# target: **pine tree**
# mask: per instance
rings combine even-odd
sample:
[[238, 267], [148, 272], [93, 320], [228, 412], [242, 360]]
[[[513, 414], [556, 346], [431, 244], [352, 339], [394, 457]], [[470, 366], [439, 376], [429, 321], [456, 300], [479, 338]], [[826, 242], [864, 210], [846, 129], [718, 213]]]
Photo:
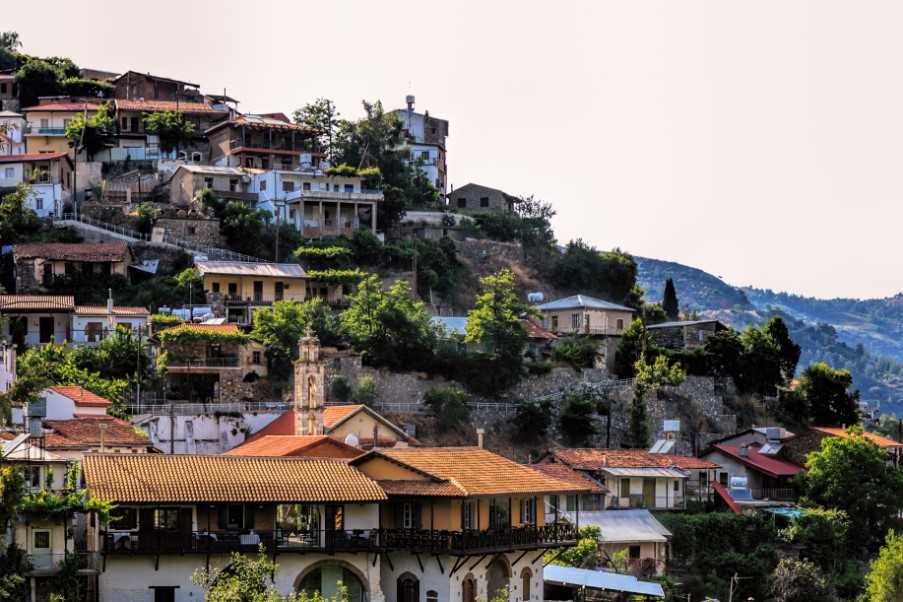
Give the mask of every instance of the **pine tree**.
[[666, 281], [663, 294], [662, 307], [669, 320], [677, 320], [679, 316], [679, 304], [674, 284], [672, 279], [668, 278]]

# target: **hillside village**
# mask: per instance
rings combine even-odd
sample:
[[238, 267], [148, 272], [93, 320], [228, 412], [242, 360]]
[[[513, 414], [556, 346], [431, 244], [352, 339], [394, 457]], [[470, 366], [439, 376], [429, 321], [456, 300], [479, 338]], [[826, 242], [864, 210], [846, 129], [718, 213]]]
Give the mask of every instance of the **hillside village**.
[[900, 427], [863, 402], [845, 365], [829, 365], [803, 354], [793, 315], [769, 314], [743, 328], [688, 308], [670, 272], [663, 271], [652, 303], [638, 282], [638, 263], [628, 252], [554, 238], [552, 202], [502, 191], [492, 181], [452, 187], [446, 142], [454, 131], [450, 107], [432, 114], [416, 96], [363, 102], [360, 116], [342, 117], [329, 99], [253, 112], [199, 75], [149, 74], [139, 65], [124, 73], [26, 54], [11, 31], [0, 36], [0, 576], [0, 600], [74, 602], [247, 600], [222, 593], [247, 579], [271, 597], [253, 600], [445, 602], [571, 600], [856, 600], [880, 574], [879, 555], [903, 544], [888, 531], [899, 527], [903, 501]]

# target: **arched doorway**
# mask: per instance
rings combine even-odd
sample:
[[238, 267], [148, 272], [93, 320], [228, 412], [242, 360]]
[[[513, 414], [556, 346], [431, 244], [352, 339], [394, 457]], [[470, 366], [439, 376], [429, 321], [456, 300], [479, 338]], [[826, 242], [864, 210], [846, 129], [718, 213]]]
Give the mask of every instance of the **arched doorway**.
[[510, 571], [507, 562], [503, 559], [499, 557], [492, 561], [487, 569], [487, 599], [493, 599], [501, 589], [507, 587], [510, 581]]
[[356, 570], [338, 561], [325, 561], [314, 565], [301, 575], [296, 582], [296, 591], [305, 592], [309, 595], [317, 593], [328, 599], [334, 597], [338, 594], [340, 582], [347, 591], [348, 602], [366, 602], [367, 596], [367, 591], [365, 583]]
[[409, 573], [405, 573], [397, 579], [396, 588], [396, 592], [397, 602], [419, 602], [420, 598], [420, 584], [418, 579], [413, 575]]
[[531, 589], [532, 571], [528, 568], [524, 568], [521, 573], [521, 599], [525, 602], [529, 601], [531, 596]]
[[463, 602], [476, 602], [476, 584], [472, 575], [468, 574], [464, 579], [462, 585], [462, 594]]

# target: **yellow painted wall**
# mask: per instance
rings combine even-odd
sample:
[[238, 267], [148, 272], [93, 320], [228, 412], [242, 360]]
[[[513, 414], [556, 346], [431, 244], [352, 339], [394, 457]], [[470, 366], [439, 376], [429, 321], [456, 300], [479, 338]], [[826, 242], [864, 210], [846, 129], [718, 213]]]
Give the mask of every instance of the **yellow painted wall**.
[[427, 480], [426, 476], [393, 463], [379, 457], [372, 457], [356, 467], [369, 477], [376, 480]]
[[378, 426], [380, 442], [387, 439], [395, 443], [403, 439], [400, 435], [383, 424], [366, 412], [361, 412], [350, 419], [344, 422], [329, 433], [331, 437], [344, 441], [348, 434], [353, 434], [360, 440], [372, 438], [374, 426]]

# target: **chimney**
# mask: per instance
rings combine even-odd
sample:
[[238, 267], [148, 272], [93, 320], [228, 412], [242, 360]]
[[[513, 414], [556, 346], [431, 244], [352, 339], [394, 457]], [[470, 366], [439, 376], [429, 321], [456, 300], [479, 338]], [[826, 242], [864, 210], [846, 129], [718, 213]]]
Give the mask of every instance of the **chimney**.
[[378, 445], [378, 442], [379, 428], [378, 424], [374, 424], [373, 429], [373, 438], [372, 449], [376, 449]]
[[480, 449], [484, 447], [484, 439], [485, 429], [481, 428], [477, 428], [476, 430], [477, 436], [477, 445]]
[[113, 310], [113, 307], [112, 288], [108, 289], [107, 310], [108, 314], [112, 314]]

